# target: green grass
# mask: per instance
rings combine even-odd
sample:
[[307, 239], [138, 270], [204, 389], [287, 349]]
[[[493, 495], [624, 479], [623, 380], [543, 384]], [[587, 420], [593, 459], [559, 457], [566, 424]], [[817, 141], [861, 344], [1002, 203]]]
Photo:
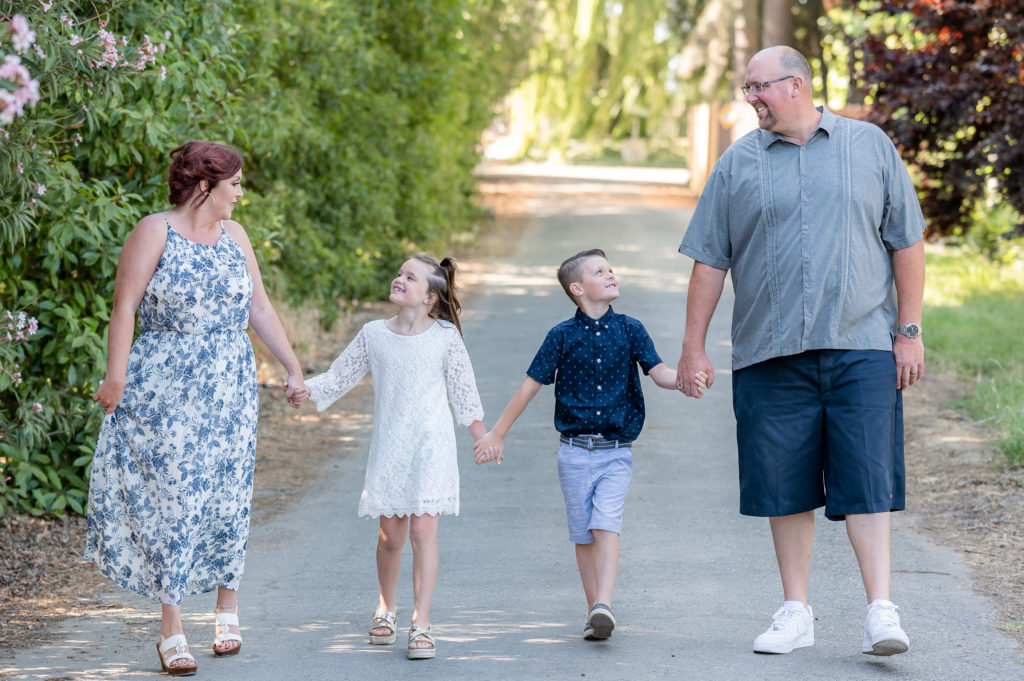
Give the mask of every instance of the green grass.
[[927, 361], [940, 370], [952, 370], [972, 383], [974, 389], [958, 404], [974, 418], [991, 424], [999, 433], [996, 442], [1011, 466], [1024, 466], [1024, 263], [1019, 260], [998, 266], [973, 251], [930, 245], [927, 251], [927, 278], [923, 324]]
[[998, 626], [997, 628], [1001, 630], [1011, 632], [1024, 633], [1024, 621], [1020, 621]]

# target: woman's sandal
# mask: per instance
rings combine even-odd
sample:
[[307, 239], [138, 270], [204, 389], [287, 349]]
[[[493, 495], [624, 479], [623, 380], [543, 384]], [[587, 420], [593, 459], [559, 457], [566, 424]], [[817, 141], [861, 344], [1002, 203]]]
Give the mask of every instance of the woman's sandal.
[[[394, 644], [396, 641], [396, 633], [397, 629], [396, 616], [394, 612], [376, 613], [372, 621], [369, 637], [371, 644], [378, 645], [383, 645]], [[383, 635], [375, 635], [372, 631], [376, 629], [387, 629], [390, 633]]]
[[[409, 631], [408, 638], [408, 646], [407, 657], [410, 659], [427, 659], [434, 658], [436, 653], [436, 642], [431, 632], [431, 627], [428, 626], [426, 630], [422, 629], [414, 624]], [[431, 647], [413, 647], [413, 643], [422, 641], [429, 643]]]
[[[162, 670], [171, 676], [182, 676], [195, 675], [197, 671], [197, 664], [195, 658], [189, 653], [186, 638], [182, 633], [165, 638], [161, 637], [156, 645], [160, 659]], [[174, 662], [182, 659], [191, 660], [191, 664], [171, 666]], [[165, 653], [174, 650], [173, 654], [165, 658]]]
[[[240, 634], [231, 632], [231, 627], [239, 628], [239, 620], [237, 615], [237, 603], [232, 606], [217, 606], [218, 611], [216, 614], [216, 633], [213, 646], [213, 652], [218, 657], [235, 655], [239, 653], [241, 649], [243, 640]], [[218, 648], [219, 645], [229, 641], [237, 641], [239, 645], [229, 648]], [[222, 608], [234, 608], [236, 612], [218, 612]]]

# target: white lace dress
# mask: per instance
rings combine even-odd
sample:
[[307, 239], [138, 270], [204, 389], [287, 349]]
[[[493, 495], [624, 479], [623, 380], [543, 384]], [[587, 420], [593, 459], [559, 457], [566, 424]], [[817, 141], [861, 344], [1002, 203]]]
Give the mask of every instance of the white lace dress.
[[459, 478], [454, 427], [449, 399], [459, 424], [467, 426], [484, 416], [470, 359], [458, 330], [450, 323], [438, 320], [425, 332], [412, 336], [400, 335], [389, 330], [384, 319], [367, 323], [327, 371], [306, 381], [320, 412], [355, 386], [369, 369], [373, 380], [375, 401], [373, 430], [363, 492], [358, 507], [358, 515], [376, 517], [447, 513], [457, 515], [459, 511]]

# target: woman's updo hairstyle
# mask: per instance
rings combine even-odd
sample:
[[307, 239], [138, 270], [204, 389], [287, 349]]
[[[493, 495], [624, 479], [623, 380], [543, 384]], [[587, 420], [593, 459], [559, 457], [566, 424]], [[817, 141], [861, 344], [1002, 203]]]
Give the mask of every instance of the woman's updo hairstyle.
[[189, 141], [170, 152], [171, 161], [168, 180], [169, 190], [169, 201], [176, 206], [181, 206], [191, 197], [202, 180], [206, 180], [209, 184], [206, 192], [198, 193], [192, 203], [191, 208], [199, 208], [209, 197], [209, 193], [220, 181], [234, 177], [239, 171], [243, 164], [241, 156], [233, 149], [225, 145], [207, 141]]

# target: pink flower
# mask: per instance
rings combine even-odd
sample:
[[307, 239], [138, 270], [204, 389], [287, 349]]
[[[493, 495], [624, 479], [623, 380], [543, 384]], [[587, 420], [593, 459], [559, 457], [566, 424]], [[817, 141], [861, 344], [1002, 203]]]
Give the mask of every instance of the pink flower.
[[83, 40], [83, 38], [82, 38], [76, 34], [72, 34], [72, 36], [70, 40], [70, 45], [73, 46], [80, 44]]
[[26, 18], [20, 14], [15, 14], [10, 23], [10, 29], [13, 34], [12, 43], [16, 51], [23, 52], [29, 48], [35, 41], [36, 35], [30, 28]]
[[41, 59], [46, 59], [46, 55], [45, 53], [38, 44], [35, 44], [33, 49], [39, 57]]
[[169, 30], [165, 30], [164, 34], [163, 34], [165, 39], [168, 40], [170, 39], [172, 34], [171, 33]]
[[50, 10], [53, 4], [52, 0], [50, 2], [46, 2], [46, 1], [41, 2], [44, 12]]
[[162, 81], [167, 79], [166, 78], [167, 70], [166, 66], [162, 65], [159, 70], [159, 76]]
[[62, 14], [60, 18], [61, 22], [67, 27], [69, 28], [73, 27], [74, 23], [71, 17], [67, 16], [66, 14]]
[[35, 414], [39, 414], [43, 412], [43, 407], [39, 402], [35, 402], [32, 406], [32, 409]]
[[6, 125], [11, 123], [17, 115], [21, 115], [23, 109], [14, 95], [6, 90], [0, 89], [0, 125]]
[[36, 189], [37, 194], [41, 196], [46, 194], [47, 189], [45, 185], [40, 183], [41, 184], [37, 184]]
[[19, 174], [24, 174], [24, 171], [22, 162], [18, 162], [17, 166], [17, 170]]
[[0, 66], [0, 78], [15, 83], [20, 84], [22, 80], [30, 77], [30, 75], [25, 67], [21, 64], [21, 60], [19, 56], [11, 54], [6, 56]]

